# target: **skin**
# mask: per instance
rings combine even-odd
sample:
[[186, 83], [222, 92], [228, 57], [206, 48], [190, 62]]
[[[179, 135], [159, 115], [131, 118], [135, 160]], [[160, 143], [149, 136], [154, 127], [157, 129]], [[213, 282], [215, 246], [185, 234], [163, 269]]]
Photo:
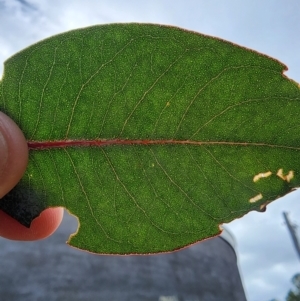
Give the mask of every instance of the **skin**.
[[[26, 140], [22, 132], [12, 119], [11, 119], [0, 111], [0, 203], [2, 197], [7, 193], [19, 182], [25, 171], [28, 161], [28, 148]], [[49, 208], [42, 212], [41, 215], [34, 220], [29, 228], [27, 228], [0, 210], [0, 236], [14, 240], [28, 241], [42, 239], [48, 237], [57, 229], [61, 222], [63, 217], [63, 208]]]

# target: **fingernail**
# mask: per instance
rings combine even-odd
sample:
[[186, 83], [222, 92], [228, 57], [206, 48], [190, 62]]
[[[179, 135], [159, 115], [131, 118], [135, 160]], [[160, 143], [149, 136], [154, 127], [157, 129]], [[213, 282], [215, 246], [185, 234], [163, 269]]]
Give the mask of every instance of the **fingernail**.
[[[8, 146], [5, 137], [1, 132], [1, 130], [0, 131], [0, 178], [3, 173], [7, 162], [8, 156]], [[1, 182], [0, 185], [1, 187]], [[1, 129], [1, 126], [0, 128]]]

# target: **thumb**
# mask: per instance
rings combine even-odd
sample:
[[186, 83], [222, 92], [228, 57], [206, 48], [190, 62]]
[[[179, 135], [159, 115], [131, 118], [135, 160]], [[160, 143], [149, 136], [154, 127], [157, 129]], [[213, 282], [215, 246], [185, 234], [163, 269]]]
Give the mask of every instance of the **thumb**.
[[[0, 199], [11, 190], [18, 182], [24, 174], [28, 161], [28, 148], [26, 140], [22, 132], [12, 119], [11, 119], [0, 111]], [[57, 229], [63, 218], [63, 209], [59, 207], [60, 208], [49, 208], [43, 211], [40, 216], [34, 219], [29, 229], [20, 224], [15, 220], [0, 210], [0, 236], [10, 239], [17, 240], [35, 240], [44, 238], [52, 234]]]
[[22, 132], [13, 120], [6, 115], [0, 111], [0, 199], [11, 190], [19, 181], [23, 175], [25, 171], [28, 161], [28, 148], [26, 140]]

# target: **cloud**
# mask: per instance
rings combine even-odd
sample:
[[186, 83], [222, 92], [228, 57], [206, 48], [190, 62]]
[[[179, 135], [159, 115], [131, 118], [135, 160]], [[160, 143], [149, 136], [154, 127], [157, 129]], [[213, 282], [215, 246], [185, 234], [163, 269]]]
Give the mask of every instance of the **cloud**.
[[16, 0], [16, 2], [18, 2], [22, 5], [22, 9], [35, 9], [35, 6], [34, 6], [25, 0]]
[[[4, 2], [1, 2], [2, 8], [0, 11], [0, 45], [1, 43], [0, 52], [0, 61], [4, 61], [16, 52], [33, 43], [38, 41], [41, 36], [41, 28], [45, 27], [45, 23], [40, 13], [37, 9], [29, 9], [27, 5], [25, 10], [24, 5], [18, 1], [9, 1], [5, 0]], [[1, 64], [0, 70], [1, 72], [3, 67]]]

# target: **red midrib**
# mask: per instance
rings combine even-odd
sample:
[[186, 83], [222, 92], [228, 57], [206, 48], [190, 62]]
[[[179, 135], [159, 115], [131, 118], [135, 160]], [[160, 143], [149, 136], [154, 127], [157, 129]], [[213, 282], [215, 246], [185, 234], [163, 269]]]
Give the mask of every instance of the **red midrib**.
[[47, 149], [55, 148], [78, 147], [86, 147], [95, 146], [99, 147], [117, 145], [173, 145], [216, 145], [239, 146], [262, 146], [282, 148], [293, 149], [299, 150], [299, 148], [291, 146], [278, 145], [274, 145], [266, 143], [240, 142], [218, 141], [204, 141], [182, 140], [177, 140], [169, 139], [165, 140], [133, 139], [99, 139], [97, 140], [67, 140], [45, 141], [28, 141], [28, 148], [32, 150]]
[[46, 149], [53, 148], [76, 147], [80, 147], [99, 146], [97, 147], [116, 145], [149, 145], [160, 144], [164, 145], [167, 144], [193, 144], [197, 145], [202, 144], [201, 142], [185, 140], [158, 140], [136, 139], [137, 140], [131, 139], [102, 139], [97, 140], [68, 140], [46, 141], [28, 141], [28, 145], [29, 149]]

